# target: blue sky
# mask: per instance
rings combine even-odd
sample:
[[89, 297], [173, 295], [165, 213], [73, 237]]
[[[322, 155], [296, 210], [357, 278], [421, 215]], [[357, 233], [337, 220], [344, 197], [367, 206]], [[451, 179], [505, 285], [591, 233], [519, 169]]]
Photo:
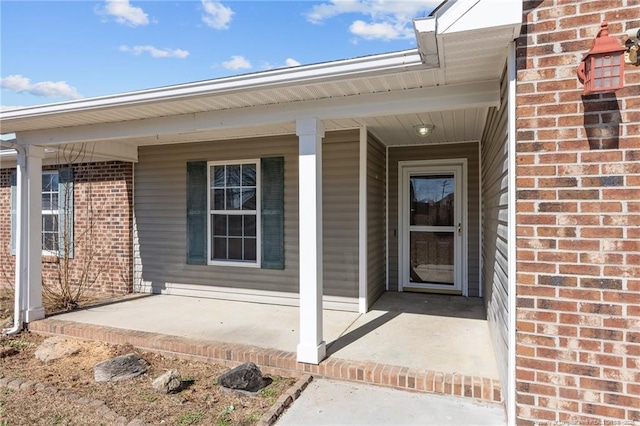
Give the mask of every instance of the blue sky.
[[4, 109], [99, 96], [292, 66], [415, 48], [411, 18], [427, 16], [440, 0], [422, 0], [230, 1], [200, 0], [158, 1], [112, 0], [88, 1], [0, 1], [0, 106]]

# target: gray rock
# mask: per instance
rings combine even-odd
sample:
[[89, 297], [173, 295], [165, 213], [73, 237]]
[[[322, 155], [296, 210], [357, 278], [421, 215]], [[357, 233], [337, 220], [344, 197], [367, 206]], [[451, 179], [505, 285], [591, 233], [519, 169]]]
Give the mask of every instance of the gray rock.
[[134, 353], [119, 356], [99, 363], [94, 366], [94, 378], [96, 382], [111, 381], [116, 381], [128, 379], [136, 377], [147, 372], [148, 368], [147, 362]]
[[76, 342], [64, 339], [63, 337], [55, 336], [45, 340], [35, 351], [35, 357], [40, 360], [45, 362], [55, 360], [73, 355], [79, 352], [81, 348]]
[[219, 376], [217, 380], [220, 385], [227, 388], [252, 392], [255, 392], [264, 387], [265, 383], [264, 379], [260, 370], [254, 363], [249, 362], [241, 365]]
[[180, 391], [182, 386], [182, 382], [181, 377], [177, 370], [173, 369], [166, 372], [160, 376], [155, 379], [152, 383], [153, 388], [158, 392], [165, 393], [174, 393]]
[[11, 356], [16, 354], [19, 352], [15, 349], [10, 347], [4, 347], [0, 346], [0, 359], [3, 358]]

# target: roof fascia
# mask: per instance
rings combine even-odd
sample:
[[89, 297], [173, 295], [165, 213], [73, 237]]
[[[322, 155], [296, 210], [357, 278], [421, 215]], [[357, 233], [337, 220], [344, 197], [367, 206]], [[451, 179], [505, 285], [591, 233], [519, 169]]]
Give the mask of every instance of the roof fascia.
[[83, 99], [65, 102], [28, 107], [0, 112], [0, 122], [51, 114], [73, 112], [109, 107], [114, 107], [147, 102], [151, 103], [196, 96], [246, 91], [276, 86], [289, 86], [297, 84], [307, 84], [312, 82], [390, 72], [417, 66], [424, 66], [416, 49], [330, 62], [273, 70], [200, 82], [184, 84], [108, 96]]

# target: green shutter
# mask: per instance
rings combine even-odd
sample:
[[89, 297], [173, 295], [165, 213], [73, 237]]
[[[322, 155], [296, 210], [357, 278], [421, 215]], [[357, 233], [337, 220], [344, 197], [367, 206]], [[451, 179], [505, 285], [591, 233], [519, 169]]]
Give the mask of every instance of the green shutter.
[[59, 170], [59, 196], [58, 200], [59, 204], [59, 220], [58, 224], [59, 228], [59, 256], [64, 257], [66, 251], [69, 258], [73, 257], [74, 240], [73, 235], [74, 222], [73, 187], [73, 169], [70, 167], [66, 167]]
[[10, 249], [12, 255], [16, 255], [16, 229], [17, 217], [16, 213], [17, 203], [17, 172], [12, 170], [10, 177], [10, 185], [11, 189], [10, 196], [10, 220], [11, 224]]
[[284, 269], [284, 157], [273, 157], [261, 159], [261, 208], [262, 250], [261, 267], [267, 269]]
[[187, 264], [197, 264], [202, 265], [207, 264], [207, 193], [208, 189], [207, 180], [207, 161], [187, 162]]

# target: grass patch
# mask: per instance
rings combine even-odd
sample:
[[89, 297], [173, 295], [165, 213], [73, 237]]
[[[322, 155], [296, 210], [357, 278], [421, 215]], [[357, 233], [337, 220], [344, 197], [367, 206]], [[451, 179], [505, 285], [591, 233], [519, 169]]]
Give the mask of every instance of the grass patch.
[[260, 392], [260, 396], [264, 398], [272, 398], [276, 396], [277, 394], [277, 392], [273, 389], [268, 387], [263, 389]]
[[19, 337], [17, 338], [11, 338], [3, 340], [0, 340], [0, 345], [6, 347], [11, 348], [17, 351], [20, 351], [34, 347], [34, 344], [25, 339]]
[[53, 420], [53, 424], [56, 425], [62, 424], [66, 420], [68, 419], [68, 416], [63, 414], [59, 414], [55, 415]]
[[158, 398], [156, 394], [146, 390], [142, 390], [138, 393], [141, 398], [143, 398], [146, 402], [151, 403], [155, 402]]
[[227, 426], [231, 425], [231, 419], [227, 417], [220, 417], [222, 418], [218, 418], [216, 422], [216, 426]]
[[202, 421], [205, 417], [205, 413], [198, 411], [192, 411], [194, 412], [189, 412], [181, 414], [177, 419], [176, 423], [181, 426], [186, 425], [194, 425]]
[[256, 423], [260, 420], [262, 416], [260, 413], [255, 412], [250, 414], [247, 417], [247, 421], [250, 423]]

